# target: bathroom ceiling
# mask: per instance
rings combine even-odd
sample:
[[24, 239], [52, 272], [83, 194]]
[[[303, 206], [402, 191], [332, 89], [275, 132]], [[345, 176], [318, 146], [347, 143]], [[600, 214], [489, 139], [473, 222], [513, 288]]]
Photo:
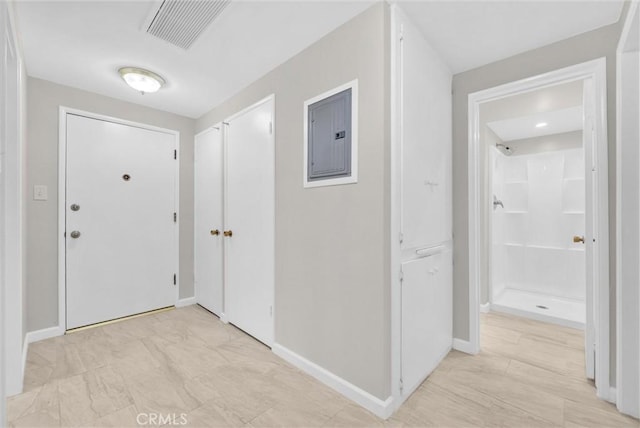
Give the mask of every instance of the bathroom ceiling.
[[544, 136], [582, 130], [583, 126], [583, 110], [582, 106], [577, 106], [564, 109], [557, 110], [539, 113], [502, 120], [495, 121], [487, 123], [488, 127], [504, 142]]
[[[154, 37], [143, 31], [143, 23], [162, 0], [103, 1], [85, 0], [81, 1], [16, 1], [15, 6], [27, 72], [31, 76], [194, 118], [199, 117], [345, 22], [371, 6], [372, 0], [335, 1], [327, 0], [304, 1], [234, 0], [206, 30], [187, 52]], [[401, 2], [454, 72], [463, 71], [617, 21], [621, 10], [622, 1], [523, 1], [495, 2], [477, 1], [439, 1]], [[125, 86], [117, 73], [117, 68], [128, 65], [144, 67], [159, 73], [168, 81], [167, 86], [157, 93], [142, 95]]]

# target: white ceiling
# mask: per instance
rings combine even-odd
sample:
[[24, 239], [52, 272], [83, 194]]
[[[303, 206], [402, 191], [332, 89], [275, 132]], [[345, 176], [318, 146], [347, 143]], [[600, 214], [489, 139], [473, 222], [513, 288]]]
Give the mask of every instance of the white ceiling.
[[399, 0], [401, 5], [416, 22], [431, 45], [439, 52], [455, 74], [485, 65], [517, 54], [553, 43], [615, 22], [620, 18], [623, 2], [618, 0], [590, 0], [584, 1], [568, 0], [549, 0], [527, 1], [522, 0], [498, 1], [449, 1], [445, 0], [434, 1]]
[[[27, 72], [31, 76], [195, 118], [205, 113], [371, 5], [373, 0], [336, 1], [326, 0], [306, 1], [234, 0], [193, 45], [189, 51], [184, 51], [146, 34], [141, 26], [158, 0], [106, 1], [18, 1], [16, 7]], [[416, 21], [433, 46], [439, 51], [455, 73], [473, 68], [617, 21], [623, 1], [612, 0], [563, 2], [543, 0], [535, 2], [443, 1], [401, 1], [403, 7]], [[155, 70], [167, 80], [167, 87], [155, 94], [142, 95], [125, 86], [115, 70], [127, 64]]]
[[[188, 52], [153, 37], [142, 30], [142, 25], [157, 1], [151, 0], [117, 1], [17, 1], [16, 10], [27, 71], [30, 76], [39, 78], [194, 118], [199, 117], [345, 22], [368, 8], [373, 1], [233, 1], [201, 36]], [[167, 80], [167, 86], [157, 93], [141, 95], [125, 85], [117, 73], [118, 68], [129, 65], [143, 67], [159, 73]]]
[[[504, 142], [551, 135], [580, 130], [583, 128], [583, 110], [582, 106], [574, 107], [507, 119], [490, 122], [486, 125]], [[543, 127], [535, 127], [542, 122], [548, 124]]]

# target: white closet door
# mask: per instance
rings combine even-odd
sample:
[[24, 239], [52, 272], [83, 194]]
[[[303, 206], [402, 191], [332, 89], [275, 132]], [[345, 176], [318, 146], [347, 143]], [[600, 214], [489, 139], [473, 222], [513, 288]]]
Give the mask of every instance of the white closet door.
[[233, 235], [225, 237], [225, 314], [230, 322], [267, 345], [273, 344], [273, 326], [272, 311], [274, 287], [274, 201], [275, 196], [273, 118], [274, 99], [270, 98], [227, 121], [225, 142], [226, 160], [225, 213], [225, 230]]
[[196, 294], [198, 303], [217, 315], [222, 317], [223, 307], [223, 191], [223, 165], [224, 161], [222, 135], [219, 124], [215, 127], [200, 134], [195, 137], [195, 175], [194, 179], [195, 221], [194, 228], [195, 234], [194, 269]]
[[173, 305], [176, 301], [176, 286], [174, 282], [178, 259], [176, 233], [177, 225], [174, 221], [175, 204], [176, 140], [175, 135], [75, 115], [67, 113], [66, 264], [66, 291], [67, 329], [78, 327]]
[[411, 261], [402, 264], [403, 277], [402, 288], [402, 376], [405, 396], [411, 394], [433, 370], [450, 349], [452, 332], [452, 291], [450, 286], [452, 279], [452, 256], [450, 250]]
[[401, 231], [403, 235], [403, 249], [432, 246], [450, 240], [452, 235], [451, 104], [451, 73], [442, 62], [434, 59], [438, 55], [426, 42], [417, 28], [405, 20], [403, 24], [401, 78], [402, 82], [401, 155], [402, 186], [401, 191]]

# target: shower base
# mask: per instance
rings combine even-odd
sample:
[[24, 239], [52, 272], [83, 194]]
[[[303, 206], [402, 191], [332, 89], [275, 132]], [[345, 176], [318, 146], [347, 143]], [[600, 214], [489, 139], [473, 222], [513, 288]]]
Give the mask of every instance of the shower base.
[[585, 303], [580, 301], [519, 290], [515, 289], [505, 288], [498, 296], [494, 298], [491, 308], [492, 311], [507, 313], [541, 321], [584, 330], [586, 315]]

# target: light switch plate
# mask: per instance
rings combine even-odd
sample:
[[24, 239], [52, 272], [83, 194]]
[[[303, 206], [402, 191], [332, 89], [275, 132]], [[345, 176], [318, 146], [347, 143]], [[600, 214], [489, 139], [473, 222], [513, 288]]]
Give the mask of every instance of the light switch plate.
[[45, 201], [48, 200], [48, 189], [46, 185], [34, 185], [33, 192], [33, 200], [41, 201]]

